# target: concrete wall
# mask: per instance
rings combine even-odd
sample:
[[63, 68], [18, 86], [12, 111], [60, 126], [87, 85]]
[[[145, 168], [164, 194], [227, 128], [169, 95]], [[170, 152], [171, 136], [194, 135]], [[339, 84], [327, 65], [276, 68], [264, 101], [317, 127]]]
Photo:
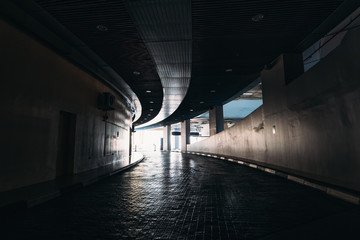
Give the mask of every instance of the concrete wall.
[[131, 115], [129, 109], [121, 99], [116, 99], [116, 110], [108, 112], [108, 122], [103, 121], [104, 111], [97, 109], [97, 97], [100, 92], [113, 92], [93, 77], [67, 61], [38, 42], [0, 19], [0, 71], [1, 87], [0, 150], [0, 191], [4, 191], [50, 180], [56, 178], [56, 170], [59, 146], [59, 127], [60, 111], [72, 113], [76, 115], [75, 146], [73, 173], [77, 173], [111, 164], [121, 167], [129, 164], [129, 129], [131, 125]]
[[[360, 69], [359, 65], [360, 59], [360, 30], [356, 29], [348, 33], [341, 45], [311, 69], [287, 85], [281, 75], [281, 69], [284, 65], [282, 56], [278, 59], [278, 63], [270, 70], [263, 70], [263, 81], [264, 105], [231, 128], [200, 142], [189, 145], [187, 150], [225, 155], [249, 159], [284, 171], [354, 190], [360, 191], [360, 125], [356, 122], [360, 120]], [[269, 76], [269, 73], [278, 76], [277, 80]], [[275, 125], [275, 134], [272, 132]]]

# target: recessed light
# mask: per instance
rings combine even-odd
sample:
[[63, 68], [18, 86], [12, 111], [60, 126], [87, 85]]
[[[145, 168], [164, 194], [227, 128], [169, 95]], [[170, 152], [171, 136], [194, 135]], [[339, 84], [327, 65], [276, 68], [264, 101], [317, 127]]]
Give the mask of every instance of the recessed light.
[[258, 14], [254, 16], [250, 19], [254, 22], [260, 22], [264, 17], [264, 15], [262, 14]]
[[151, 93], [151, 90], [146, 90], [146, 93]]
[[200, 101], [200, 104], [203, 104], [204, 102], [205, 101]]
[[153, 109], [148, 109], [151, 111], [153, 111]]
[[190, 109], [190, 111], [193, 111], [193, 109]]
[[234, 70], [232, 69], [226, 69], [225, 72], [232, 72]]
[[100, 24], [101, 25], [97, 25], [96, 28], [100, 31], [106, 31], [109, 29], [105, 26]]
[[136, 75], [140, 75], [141, 73], [137, 71], [134, 71], [133, 74]]
[[210, 90], [210, 93], [215, 93], [217, 91], [215, 90]]
[[144, 118], [144, 120], [147, 120], [147, 118]]
[[148, 114], [148, 116], [151, 116], [151, 114]]
[[155, 102], [151, 101], [148, 103], [152, 104]]

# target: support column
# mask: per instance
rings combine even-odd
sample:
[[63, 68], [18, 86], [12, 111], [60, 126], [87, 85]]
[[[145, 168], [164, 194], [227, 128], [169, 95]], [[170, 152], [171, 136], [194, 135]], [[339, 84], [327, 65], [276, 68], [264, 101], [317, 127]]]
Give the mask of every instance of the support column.
[[186, 152], [187, 152], [187, 144], [190, 144], [190, 120], [186, 120], [182, 122], [181, 123], [181, 151]]
[[223, 107], [222, 105], [220, 106], [216, 106], [212, 109], [209, 110], [209, 120], [210, 136], [212, 136], [224, 130], [224, 120], [223, 111]]
[[171, 151], [171, 140], [170, 142], [171, 136], [171, 125], [166, 125], [165, 127], [164, 125], [163, 140], [163, 150], [166, 151]]
[[265, 116], [269, 116], [287, 109], [287, 103], [286, 86], [292, 81], [301, 75], [304, 71], [303, 63], [302, 54], [298, 53], [291, 54], [283, 54], [281, 55], [264, 69], [261, 73], [263, 96], [264, 108]]
[[133, 139], [133, 134], [132, 127], [130, 127], [129, 130], [129, 164], [131, 164], [132, 153]]

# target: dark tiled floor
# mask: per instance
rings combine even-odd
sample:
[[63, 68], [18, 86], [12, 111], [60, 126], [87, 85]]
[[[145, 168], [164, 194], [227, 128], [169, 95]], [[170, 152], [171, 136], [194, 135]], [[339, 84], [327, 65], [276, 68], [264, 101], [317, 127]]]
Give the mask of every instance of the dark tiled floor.
[[352, 233], [357, 240], [360, 217], [359, 208], [306, 187], [254, 169], [221, 160], [191, 155], [183, 155], [179, 153], [157, 153], [148, 153], [147, 158], [136, 167], [90, 186], [81, 190], [28, 210], [27, 212], [2, 216], [0, 239], [174, 239], [334, 239], [351, 239]]

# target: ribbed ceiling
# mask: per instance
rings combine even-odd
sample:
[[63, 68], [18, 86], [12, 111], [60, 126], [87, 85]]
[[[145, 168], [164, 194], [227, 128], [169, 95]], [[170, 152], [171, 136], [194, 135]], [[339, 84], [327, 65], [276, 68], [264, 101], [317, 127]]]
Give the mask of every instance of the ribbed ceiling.
[[[344, 0], [320, 0], [316, 1], [304, 0], [285, 0], [281, 1], [261, 0], [192, 0], [192, 7], [192, 52], [192, 75], [188, 93], [180, 106], [172, 116], [161, 122], [157, 126], [166, 125], [196, 116], [208, 110], [214, 106], [226, 102], [229, 98], [238, 93], [258, 77], [260, 72], [266, 64], [272, 61], [282, 53], [287, 52], [302, 51], [307, 46], [298, 47], [301, 42], [310, 35], [316, 35], [318, 39], [335, 26], [336, 22], [327, 25], [323, 33], [312, 32], [333, 13], [337, 10]], [[262, 19], [258, 22], [251, 20], [257, 15], [263, 15]], [[347, 16], [344, 11], [342, 17]]]
[[192, 45], [191, 6], [191, 0], [140, 0], [136, 1], [126, 1], [128, 10], [138, 30], [140, 35], [153, 59], [164, 90], [164, 96], [162, 108], [157, 116], [151, 121], [139, 127], [147, 126], [163, 120], [168, 117], [178, 108], [186, 94], [190, 82], [191, 74]]
[[[129, 84], [140, 100], [142, 107], [142, 114], [138, 122], [151, 120], [161, 109], [163, 97], [163, 91], [160, 79], [154, 63], [131, 18], [127, 10], [123, 1], [85, 0], [73, 0], [69, 1], [59, 0], [36, 0], [36, 2], [81, 40], [92, 49], [103, 59]], [[146, 93], [147, 89], [151, 91], [151, 94]], [[103, 27], [107, 30], [102, 31], [101, 27]], [[133, 73], [140, 73], [138, 75]]]
[[[359, 7], [360, 1], [354, 0], [213, 0], [81, 0], [35, 0], [48, 12], [92, 49], [127, 82], [138, 96], [143, 106], [143, 112], [140, 119], [134, 124], [151, 127], [169, 124], [193, 117], [216, 105], [224, 103], [258, 77], [264, 66], [284, 52], [300, 52], [319, 39], [353, 11]], [[101, 26], [105, 26], [107, 31], [101, 31]], [[150, 89], [151, 93], [145, 91]]]

